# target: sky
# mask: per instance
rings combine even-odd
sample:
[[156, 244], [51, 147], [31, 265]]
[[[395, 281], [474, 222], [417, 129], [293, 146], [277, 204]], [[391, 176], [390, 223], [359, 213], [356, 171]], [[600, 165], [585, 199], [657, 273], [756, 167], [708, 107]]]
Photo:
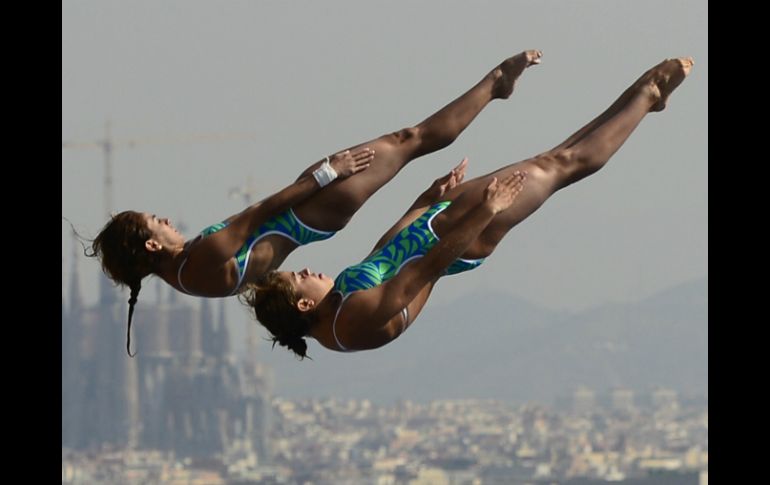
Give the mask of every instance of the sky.
[[[648, 115], [603, 170], [555, 195], [532, 216], [514, 229], [480, 269], [441, 282], [428, 304], [441, 305], [469, 292], [488, 289], [517, 296], [549, 309], [579, 311], [610, 302], [636, 301], [659, 291], [707, 275], [708, 231], [708, 71], [707, 2], [694, 0], [477, 1], [370, 2], [348, 1], [165, 1], [66, 0], [62, 2], [62, 141], [72, 145], [62, 150], [62, 213], [83, 236], [93, 237], [107, 220], [103, 189], [104, 165], [102, 150], [76, 144], [103, 140], [108, 119], [116, 146], [113, 155], [113, 190], [110, 211], [140, 210], [171, 218], [188, 236], [245, 208], [245, 198], [231, 195], [234, 188], [250, 188], [255, 201], [291, 183], [307, 166], [334, 151], [419, 122], [472, 86], [503, 59], [528, 48], [543, 50], [542, 64], [526, 70], [509, 100], [492, 102], [450, 147], [416, 160], [369, 200], [346, 228], [329, 241], [298, 249], [285, 261], [284, 268], [309, 268], [331, 275], [360, 260], [422, 190], [468, 155], [470, 178], [552, 148], [611, 104], [646, 69], [668, 57], [694, 56], [694, 70], [673, 95], [665, 112]], [[65, 299], [73, 264], [77, 267], [86, 303], [97, 301], [97, 262], [75, 254], [69, 223], [62, 221], [62, 280]], [[227, 306], [230, 318], [249, 318], [234, 298]]]

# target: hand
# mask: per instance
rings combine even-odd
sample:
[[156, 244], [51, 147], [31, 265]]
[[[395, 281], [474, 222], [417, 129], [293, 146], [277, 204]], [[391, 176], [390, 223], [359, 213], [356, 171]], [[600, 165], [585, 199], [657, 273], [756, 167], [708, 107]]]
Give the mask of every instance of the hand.
[[526, 172], [517, 171], [500, 181], [495, 177], [485, 190], [484, 195], [484, 201], [492, 210], [496, 214], [510, 207], [523, 189], [526, 178]]
[[427, 202], [432, 203], [439, 201], [444, 195], [447, 192], [453, 188], [461, 184], [464, 178], [468, 160], [466, 157], [446, 175], [435, 180], [431, 186], [426, 191], [423, 195], [427, 198]]
[[340, 179], [345, 178], [362, 171], [369, 167], [374, 158], [375, 151], [368, 148], [364, 148], [352, 153], [348, 150], [333, 155], [328, 159], [331, 166], [335, 171]]

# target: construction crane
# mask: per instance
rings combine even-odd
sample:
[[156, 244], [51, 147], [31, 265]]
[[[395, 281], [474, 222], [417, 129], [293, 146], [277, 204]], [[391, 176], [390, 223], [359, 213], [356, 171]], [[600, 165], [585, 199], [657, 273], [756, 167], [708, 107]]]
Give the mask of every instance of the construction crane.
[[254, 198], [258, 191], [251, 175], [248, 175], [245, 184], [239, 186], [231, 187], [228, 192], [229, 198], [241, 198], [244, 204], [244, 208], [252, 205]]
[[[251, 206], [257, 193], [257, 188], [253, 181], [252, 177], [248, 176], [244, 185], [231, 187], [228, 192], [229, 198], [242, 198], [245, 207]], [[246, 344], [248, 354], [246, 358], [251, 370], [254, 371], [259, 368], [259, 362], [257, 358], [257, 350], [258, 342], [257, 325], [252, 324], [247, 327], [247, 337]]]
[[[104, 189], [103, 200], [106, 217], [110, 217], [113, 208], [112, 201], [112, 163], [114, 150], [121, 148], [133, 148], [140, 145], [227, 141], [240, 140], [257, 140], [257, 133], [251, 132], [231, 132], [156, 136], [128, 139], [113, 139], [111, 131], [111, 122], [107, 120], [104, 126], [104, 135], [102, 139], [90, 142], [62, 141], [62, 149], [78, 150], [101, 149], [103, 154], [104, 168]], [[252, 204], [258, 191], [250, 175], [243, 186], [230, 188], [228, 195], [232, 198], [241, 197], [246, 207]], [[255, 325], [249, 325], [247, 342], [250, 365], [255, 369], [259, 366], [256, 357], [258, 338]], [[181, 221], [177, 226], [183, 230]]]
[[111, 132], [111, 123], [108, 119], [105, 123], [104, 139], [88, 142], [62, 141], [62, 150], [71, 149], [78, 150], [101, 149], [103, 153], [104, 167], [104, 208], [108, 219], [113, 209], [112, 200], [112, 159], [114, 150], [121, 148], [133, 148], [140, 145], [220, 141], [243, 140], [257, 140], [257, 133], [251, 132], [231, 132], [178, 135], [152, 136], [142, 138], [124, 139], [113, 139]]

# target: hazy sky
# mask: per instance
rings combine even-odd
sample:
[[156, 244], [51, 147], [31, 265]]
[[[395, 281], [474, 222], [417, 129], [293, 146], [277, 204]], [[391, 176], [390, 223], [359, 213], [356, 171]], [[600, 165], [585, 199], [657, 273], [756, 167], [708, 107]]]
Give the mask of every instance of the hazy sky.
[[[493, 287], [550, 308], [578, 310], [612, 301], [629, 301], [707, 274], [707, 171], [708, 81], [707, 5], [705, 1], [400, 1], [156, 1], [66, 0], [62, 4], [62, 141], [91, 142], [103, 138], [105, 120], [110, 119], [115, 140], [158, 139], [166, 143], [141, 143], [115, 150], [113, 210], [133, 209], [153, 212], [185, 224], [187, 236], [244, 208], [243, 200], [227, 195], [232, 187], [252, 184], [260, 198], [290, 183], [307, 165], [336, 150], [418, 122], [466, 90], [504, 58], [531, 47], [544, 51], [542, 64], [526, 71], [509, 101], [493, 101], [451, 147], [416, 160], [371, 199], [347, 227], [332, 240], [295, 251], [283, 267], [308, 267], [331, 274], [361, 259], [421, 190], [467, 155], [470, 159], [469, 178], [553, 147], [608, 106], [640, 74], [666, 57], [694, 56], [696, 66], [662, 113], [649, 115], [603, 170], [558, 194], [512, 232], [482, 268], [441, 282], [429, 304], [438, 305], [473, 289]], [[62, 150], [62, 211], [82, 234], [93, 237], [106, 220], [103, 198], [103, 157], [99, 148]], [[96, 261], [78, 259], [86, 302], [96, 301]], [[69, 226], [62, 221], [62, 278], [68, 283], [73, 251]], [[191, 134], [253, 133], [247, 140], [190, 141]], [[142, 297], [155, 298], [151, 289]]]

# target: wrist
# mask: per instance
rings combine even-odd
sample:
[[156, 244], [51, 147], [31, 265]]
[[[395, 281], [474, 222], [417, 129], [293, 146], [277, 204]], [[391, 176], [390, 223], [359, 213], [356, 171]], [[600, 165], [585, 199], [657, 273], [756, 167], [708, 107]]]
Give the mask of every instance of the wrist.
[[484, 214], [489, 214], [487, 215], [494, 216], [502, 210], [497, 207], [493, 201], [490, 200], [486, 200], [477, 206], [477, 210]]
[[433, 202], [435, 198], [433, 195], [431, 190], [429, 189], [421, 194], [415, 201], [416, 204], [432, 203]]
[[329, 161], [329, 157], [327, 156], [325, 161], [321, 165], [320, 167], [313, 172], [313, 176], [321, 188], [327, 185], [337, 178], [338, 174], [335, 170], [331, 165]]

